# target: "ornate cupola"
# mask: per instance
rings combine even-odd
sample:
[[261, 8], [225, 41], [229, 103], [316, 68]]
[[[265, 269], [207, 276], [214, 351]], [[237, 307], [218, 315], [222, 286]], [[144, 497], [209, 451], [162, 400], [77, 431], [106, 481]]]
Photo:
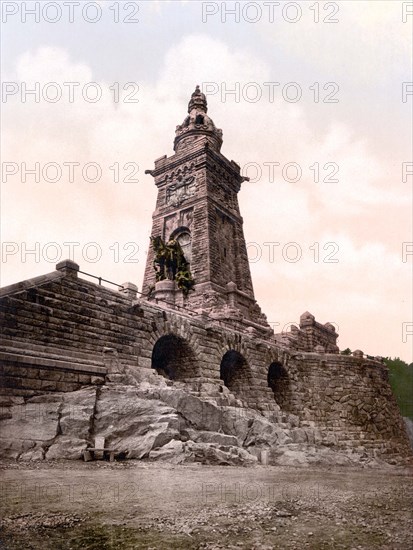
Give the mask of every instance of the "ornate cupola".
[[155, 169], [145, 171], [154, 177], [158, 192], [156, 208], [153, 214], [152, 238], [148, 254], [143, 286], [143, 292], [149, 300], [155, 299], [169, 305], [173, 303], [200, 313], [205, 312], [219, 319], [260, 328], [267, 331], [269, 327], [255, 300], [237, 195], [244, 180], [238, 164], [227, 159], [220, 151], [222, 143], [222, 133], [208, 115], [206, 97], [197, 86], [189, 101], [188, 114], [182, 125], [176, 127], [174, 146], [175, 155], [161, 157], [155, 161]]
[[174, 151], [178, 152], [190, 144], [194, 144], [200, 136], [206, 136], [208, 142], [213, 150], [220, 151], [222, 143], [222, 130], [216, 128], [214, 123], [211, 118], [207, 115], [207, 103], [206, 96], [200, 90], [199, 84], [195, 90], [191, 97], [188, 106], [188, 115], [182, 124], [176, 127], [176, 136], [174, 142]]

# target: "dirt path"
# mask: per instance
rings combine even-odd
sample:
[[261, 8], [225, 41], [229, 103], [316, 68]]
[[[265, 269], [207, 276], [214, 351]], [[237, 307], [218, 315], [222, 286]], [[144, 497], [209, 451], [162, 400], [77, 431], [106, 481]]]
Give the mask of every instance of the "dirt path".
[[241, 468], [194, 465], [176, 466], [132, 461], [127, 463], [81, 462], [24, 465], [12, 463], [2, 464], [0, 473], [2, 530], [0, 548], [15, 549], [161, 549], [181, 548], [188, 549], [272, 549], [403, 549], [413, 548], [412, 488], [413, 482], [409, 472], [400, 470], [301, 469], [270, 467]]

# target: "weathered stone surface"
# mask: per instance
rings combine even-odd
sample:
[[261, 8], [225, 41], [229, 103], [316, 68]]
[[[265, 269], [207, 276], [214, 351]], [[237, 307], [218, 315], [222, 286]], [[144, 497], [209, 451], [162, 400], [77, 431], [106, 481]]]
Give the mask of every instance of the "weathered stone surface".
[[121, 386], [102, 387], [96, 406], [96, 415], [94, 423], [94, 434], [105, 438], [105, 444], [125, 454], [127, 458], [146, 458], [152, 449], [163, 446], [175, 437], [179, 437], [179, 417], [174, 409], [155, 399], [143, 399], [139, 397], [135, 386]]
[[216, 445], [204, 442], [194, 442], [190, 441], [186, 443], [179, 441], [173, 440], [161, 448], [150, 452], [149, 458], [155, 460], [164, 460], [176, 464], [184, 462], [197, 462], [210, 465], [216, 464], [221, 465], [238, 465], [249, 466], [257, 463], [257, 458], [241, 448], [229, 445]]
[[186, 461], [186, 455], [184, 452], [184, 442], [177, 440], [171, 440], [163, 446], [157, 449], [155, 449], [149, 452], [149, 458], [155, 460], [168, 461], [169, 463], [178, 464]]
[[[355, 463], [359, 460], [372, 464], [377, 462], [379, 455], [370, 452], [361, 439], [348, 455], [349, 444], [340, 449], [336, 431], [320, 431], [311, 420], [304, 427], [296, 426], [296, 417], [286, 414], [280, 418], [279, 413], [271, 413], [269, 418], [253, 410], [219, 405], [214, 399], [195, 396], [184, 390], [182, 384], [175, 385], [161, 377], [155, 376], [153, 385], [146, 382], [135, 385], [111, 383], [100, 388], [91, 386], [74, 392], [39, 396], [30, 399], [25, 404], [9, 402], [12, 416], [0, 421], [1, 447], [0, 456], [22, 460], [80, 459], [87, 446], [93, 446], [95, 437], [105, 437], [105, 446], [115, 449], [126, 458], [167, 460], [173, 463], [196, 462], [211, 464], [249, 465], [257, 463], [263, 450], [269, 450], [269, 464], [302, 465], [322, 463], [333, 464]], [[21, 438], [13, 437], [17, 428]], [[382, 443], [382, 452], [389, 448]], [[389, 460], [397, 460], [392, 456]]]
[[222, 414], [222, 431], [226, 434], [236, 436], [241, 445], [245, 439], [252, 423], [251, 417], [253, 413], [247, 409], [232, 407], [225, 407]]
[[39, 448], [38, 442], [31, 440], [26, 439], [8, 438], [2, 438], [0, 441], [0, 457], [4, 458], [17, 460], [23, 455], [27, 453], [33, 452]]
[[180, 432], [184, 434], [182, 435], [188, 434], [188, 439], [189, 439], [195, 442], [205, 443], [209, 443], [217, 445], [232, 446], [238, 446], [239, 444], [238, 439], [234, 436], [228, 435], [221, 433], [210, 431], [197, 431], [189, 429], [184, 432]]
[[403, 418], [406, 428], [407, 433], [409, 438], [410, 444], [413, 450], [413, 421], [409, 418], [407, 417], [403, 417]]
[[291, 436], [289, 435], [290, 431], [285, 430], [263, 418], [257, 415], [252, 421], [249, 429], [243, 442], [245, 447], [252, 446], [270, 446], [284, 445], [292, 442]]
[[60, 412], [60, 432], [62, 436], [75, 437], [85, 441], [90, 438], [90, 428], [93, 417], [96, 398], [96, 389], [88, 387], [74, 392], [65, 393], [63, 396], [63, 403]]
[[181, 390], [177, 390], [169, 388], [159, 390], [160, 399], [172, 407], [191, 425], [200, 430], [219, 431], [221, 424], [222, 413], [219, 407], [215, 404], [208, 401], [204, 401]]
[[46, 397], [45, 403], [41, 401], [33, 402], [30, 401], [21, 405], [14, 405], [8, 409], [12, 417], [4, 419], [0, 423], [0, 441], [4, 439], [17, 439], [29, 441], [45, 441], [53, 439], [57, 434], [57, 430], [59, 413], [62, 403], [58, 400], [62, 397], [56, 395], [51, 403]]
[[50, 447], [45, 451], [45, 457], [47, 460], [58, 459], [62, 459], [75, 460], [83, 458], [83, 452], [87, 445], [86, 439], [78, 438], [74, 436], [68, 436], [60, 435], [55, 438]]
[[231, 446], [216, 446], [212, 444], [188, 442], [185, 448], [185, 452], [190, 456], [186, 459], [189, 461], [200, 462], [204, 464], [237, 465], [249, 466], [257, 463], [257, 458], [253, 455], [249, 453], [243, 448]]

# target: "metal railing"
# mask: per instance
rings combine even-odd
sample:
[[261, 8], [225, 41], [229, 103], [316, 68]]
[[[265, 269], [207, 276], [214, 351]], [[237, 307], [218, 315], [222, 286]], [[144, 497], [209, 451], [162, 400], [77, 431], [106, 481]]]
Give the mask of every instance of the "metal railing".
[[[153, 298], [153, 302], [149, 302], [151, 306], [161, 308], [160, 303], [165, 304], [179, 310], [185, 312], [191, 316], [201, 317], [199, 312], [187, 307], [163, 299]], [[123, 284], [119, 284], [99, 276], [75, 268], [67, 265], [65, 268], [87, 276], [97, 280], [99, 285], [103, 287], [102, 282], [115, 286], [120, 290], [125, 288]], [[38, 286], [42, 286], [51, 281], [43, 281], [39, 284], [34, 284], [18, 290], [12, 290], [8, 293], [3, 295], [4, 298], [12, 294], [24, 292], [33, 288], [37, 288]], [[226, 322], [224, 321], [213, 317], [207, 312], [203, 313], [208, 319], [225, 328]], [[152, 292], [144, 293], [140, 292], [137, 290], [133, 291], [145, 298], [149, 298], [151, 293]]]

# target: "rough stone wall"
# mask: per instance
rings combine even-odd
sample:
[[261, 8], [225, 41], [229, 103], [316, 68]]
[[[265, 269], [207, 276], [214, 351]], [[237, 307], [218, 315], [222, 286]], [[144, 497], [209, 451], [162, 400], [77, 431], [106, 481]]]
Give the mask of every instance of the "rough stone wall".
[[392, 441], [396, 447], [405, 441], [405, 432], [403, 422], [397, 403], [390, 386], [387, 366], [383, 363], [365, 358], [330, 354], [305, 353], [293, 356], [286, 365], [287, 379], [286, 400], [282, 403], [284, 410], [296, 414], [304, 421], [314, 422], [330, 433], [332, 444], [344, 447], [351, 446], [377, 447], [378, 444]]
[[[153, 367], [172, 370], [176, 381], [186, 383], [191, 391], [204, 398], [229, 390], [237, 399], [237, 406], [252, 408], [280, 423], [292, 421], [321, 429], [332, 446], [384, 448], [390, 453], [406, 444], [406, 434], [396, 402], [392, 394], [385, 365], [368, 359], [329, 353], [305, 353], [280, 346], [270, 334], [259, 333], [239, 324], [238, 330], [205, 314], [195, 315], [136, 299], [134, 291], [113, 291], [77, 277], [73, 262], [63, 262], [63, 268], [46, 276], [2, 289], [0, 298], [2, 331], [1, 351], [2, 395], [26, 396], [56, 391], [72, 391], [83, 385], [102, 383], [106, 372], [113, 373], [133, 372], [141, 378], [154, 372]], [[235, 366], [235, 376], [226, 390], [221, 379], [223, 360], [228, 352], [235, 352], [243, 358]], [[269, 388], [268, 373], [271, 365], [280, 365], [286, 374]], [[163, 347], [161, 365], [153, 350], [172, 337], [174, 344]]]
[[329, 323], [322, 324], [316, 321], [314, 316], [310, 312], [306, 312], [300, 316], [300, 328], [293, 325], [288, 333], [277, 334], [279, 341], [283, 341], [289, 348], [306, 352], [312, 352], [314, 351], [332, 353], [338, 353], [339, 349], [336, 343], [338, 336], [333, 325]]

